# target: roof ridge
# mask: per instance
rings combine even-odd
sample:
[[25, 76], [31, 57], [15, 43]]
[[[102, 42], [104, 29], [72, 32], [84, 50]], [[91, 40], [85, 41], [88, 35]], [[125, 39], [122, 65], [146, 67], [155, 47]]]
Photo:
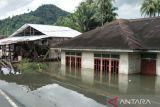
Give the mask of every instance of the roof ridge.
[[134, 33], [130, 28], [128, 24], [125, 24], [129, 21], [124, 19], [120, 19], [116, 21], [118, 22], [118, 23], [122, 33], [124, 34], [122, 35], [125, 40], [126, 40], [129, 47], [133, 49], [134, 48], [138, 48], [142, 47], [139, 41], [134, 37]]
[[153, 17], [145, 18], [133, 19], [129, 19], [130, 22], [141, 21], [147, 20], [145, 21], [149, 20], [160, 19], [160, 16], [157, 17]]
[[33, 25], [42, 26], [46, 26], [57, 27], [66, 28], [71, 29], [71, 28], [64, 26], [53, 25], [45, 24], [35, 24], [31, 23], [27, 23], [23, 25]]

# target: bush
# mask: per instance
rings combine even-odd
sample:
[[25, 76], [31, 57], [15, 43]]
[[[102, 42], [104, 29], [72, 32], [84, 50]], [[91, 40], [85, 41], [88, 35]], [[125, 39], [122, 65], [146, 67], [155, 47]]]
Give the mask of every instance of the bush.
[[26, 72], [35, 72], [33, 71], [41, 72], [46, 69], [47, 69], [47, 65], [43, 63], [33, 62], [29, 62], [29, 60], [28, 59], [24, 59], [19, 63], [18, 68], [21, 70], [19, 71]]

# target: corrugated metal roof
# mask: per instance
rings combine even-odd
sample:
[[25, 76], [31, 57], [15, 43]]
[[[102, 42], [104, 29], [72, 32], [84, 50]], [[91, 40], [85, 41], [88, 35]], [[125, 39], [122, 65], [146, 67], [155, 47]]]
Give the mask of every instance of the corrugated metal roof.
[[47, 36], [58, 37], [75, 37], [81, 34], [81, 33], [77, 31], [67, 27], [57, 26], [48, 25], [34, 24], [26, 24], [24, 25], [14, 33], [10, 36], [14, 36], [19, 33], [26, 29], [26, 28], [30, 26], [31, 27], [41, 32]]
[[[81, 34], [81, 33], [77, 31], [67, 27], [57, 26], [48, 25], [34, 24], [26, 24], [24, 25], [11, 35], [10, 37], [3, 39], [0, 40], [0, 45], [12, 44], [15, 43], [27, 41], [32, 41], [41, 39], [45, 38], [54, 37], [68, 37], [72, 38], [77, 36]], [[31, 36], [33, 35], [27, 36], [14, 36], [20, 33], [27, 28], [30, 27], [31, 27], [39, 31], [45, 35], [41, 35], [35, 36], [37, 35]]]
[[41, 39], [45, 38], [49, 38], [49, 36], [41, 35], [43, 36], [29, 36], [15, 37], [10, 37], [3, 39], [0, 40], [0, 45], [6, 45], [20, 42], [28, 41], [32, 41]]

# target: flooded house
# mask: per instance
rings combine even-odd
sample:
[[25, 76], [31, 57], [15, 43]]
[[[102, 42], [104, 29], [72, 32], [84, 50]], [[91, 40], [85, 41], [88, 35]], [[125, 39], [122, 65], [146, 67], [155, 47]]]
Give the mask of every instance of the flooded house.
[[0, 45], [2, 49], [2, 58], [10, 59], [11, 61], [15, 61], [20, 60], [23, 58], [34, 59], [32, 60], [39, 59], [53, 59], [59, 57], [60, 53], [60, 51], [58, 50], [54, 50], [50, 47], [52, 47], [58, 43], [65, 41], [66, 41], [81, 34], [81, 33], [77, 31], [67, 27], [57, 26], [48, 25], [32, 24], [26, 24], [24, 25], [7, 38], [3, 39], [0, 40]]
[[55, 49], [61, 49], [61, 64], [69, 67], [93, 69], [95, 71], [102, 71], [102, 73], [110, 73], [131, 74], [138, 73], [142, 74], [151, 75], [160, 75], [160, 21], [160, 17], [156, 17], [158, 18], [151, 18], [133, 19], [129, 20], [121, 19], [116, 20], [110, 23], [108, 23], [103, 26], [82, 34], [70, 40], [55, 46]]

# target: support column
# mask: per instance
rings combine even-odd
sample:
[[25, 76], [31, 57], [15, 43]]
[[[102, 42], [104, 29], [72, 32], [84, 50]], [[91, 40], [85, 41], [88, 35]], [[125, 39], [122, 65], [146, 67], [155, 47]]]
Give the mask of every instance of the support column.
[[140, 73], [141, 69], [141, 58], [140, 54], [136, 53], [122, 53], [120, 54], [119, 69], [119, 73], [126, 74]]
[[94, 69], [94, 53], [90, 52], [82, 52], [82, 68], [87, 68]]
[[120, 54], [119, 65], [119, 73], [126, 74], [128, 74], [129, 66], [129, 60], [128, 53], [122, 53]]
[[160, 76], [160, 53], [157, 54], [156, 67], [156, 75]]
[[138, 73], [140, 73], [141, 69], [141, 55], [137, 53], [128, 53], [129, 57], [129, 74]]
[[61, 51], [61, 64], [66, 66], [65, 63], [66, 65], [65, 53], [64, 51]]

